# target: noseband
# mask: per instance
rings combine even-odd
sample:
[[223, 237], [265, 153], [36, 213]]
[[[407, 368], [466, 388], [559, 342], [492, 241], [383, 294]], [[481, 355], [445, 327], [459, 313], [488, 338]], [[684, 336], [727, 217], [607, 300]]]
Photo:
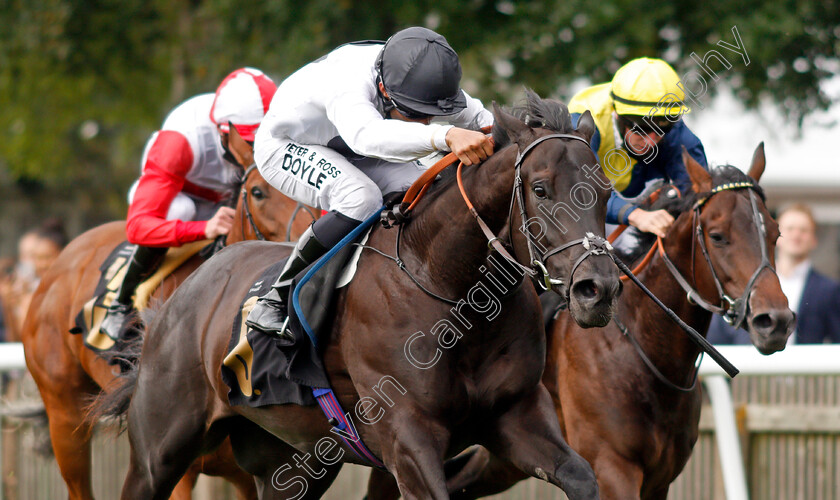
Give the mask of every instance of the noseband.
[[[709, 195], [697, 201], [692, 209], [695, 229], [692, 234], [692, 274], [694, 274], [694, 255], [695, 241], [699, 241], [699, 246], [710, 270], [718, 293], [720, 306], [716, 306], [703, 299], [697, 291], [680, 272], [664, 251], [664, 247], [660, 246], [660, 253], [670, 272], [686, 293], [689, 301], [710, 312], [721, 315], [727, 323], [736, 328], [740, 328], [747, 314], [749, 299], [761, 272], [766, 269], [775, 274], [777, 274], [770, 262], [766, 239], [767, 232], [764, 219], [758, 208], [756, 198], [757, 189], [754, 182], [741, 182], [724, 184], [713, 189]], [[704, 238], [704, 231], [700, 217], [700, 213], [703, 206], [711, 197], [722, 191], [749, 189], [749, 197], [752, 209], [752, 221], [758, 232], [761, 255], [761, 262], [750, 278], [741, 296], [734, 299], [725, 292], [720, 279], [712, 263]]]

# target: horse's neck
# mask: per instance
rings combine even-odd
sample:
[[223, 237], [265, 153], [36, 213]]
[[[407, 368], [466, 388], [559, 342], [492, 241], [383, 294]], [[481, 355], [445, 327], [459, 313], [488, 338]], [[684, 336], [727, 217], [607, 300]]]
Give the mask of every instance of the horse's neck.
[[[424, 206], [419, 208], [417, 217], [405, 228], [403, 253], [407, 262], [422, 269], [424, 274], [437, 283], [445, 283], [454, 293], [460, 288], [473, 286], [479, 274], [479, 268], [488, 255], [487, 239], [475, 219], [470, 213], [456, 183], [454, 181]], [[478, 167], [464, 167], [462, 174], [464, 189], [479, 215], [492, 231], [497, 234], [507, 222], [514, 177], [513, 161], [516, 148], [506, 148], [492, 156]]]
[[[656, 366], [675, 383], [686, 383], [685, 375], [694, 369], [693, 362], [700, 352], [687, 334], [635, 286], [631, 285], [632, 291], [623, 302], [629, 305], [633, 320], [626, 325]], [[712, 316], [709, 312], [689, 302], [687, 294], [672, 275], [662, 257], [656, 252], [640, 279], [650, 291], [692, 328], [705, 335]], [[690, 216], [682, 222], [683, 227], [672, 233], [665, 246], [668, 256], [689, 283], [696, 287], [693, 277], [691, 260], [698, 252], [692, 253], [692, 238], [693, 226]], [[712, 296], [704, 278], [708, 271], [705, 265], [696, 267], [697, 281], [703, 285], [697, 290], [705, 299]], [[650, 313], [638, 313], [641, 303], [650, 308]]]

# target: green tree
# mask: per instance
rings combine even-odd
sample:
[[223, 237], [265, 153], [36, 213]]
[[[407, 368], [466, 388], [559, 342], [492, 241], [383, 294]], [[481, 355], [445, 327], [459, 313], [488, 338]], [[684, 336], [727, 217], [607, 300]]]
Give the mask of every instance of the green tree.
[[[113, 218], [125, 215], [125, 191], [138, 172], [143, 144], [173, 106], [193, 94], [213, 91], [225, 73], [245, 65], [259, 67], [278, 80], [345, 41], [383, 38], [408, 25], [425, 25], [444, 34], [462, 57], [467, 90], [484, 100], [511, 101], [528, 85], [542, 95], [569, 98], [571, 84], [583, 78], [594, 83], [608, 81], [621, 64], [636, 56], [660, 56], [671, 62], [681, 75], [697, 67], [690, 54], [702, 55], [714, 47], [726, 54], [733, 67], [719, 74], [750, 107], [765, 98], [775, 103], [795, 122], [830, 103], [818, 84], [840, 72], [840, 7], [835, 0], [747, 0], [737, 3], [720, 0], [687, 0], [654, 4], [637, 0], [571, 1], [453, 0], [334, 0], [247, 2], [221, 0], [0, 0], [0, 191], [14, 188], [62, 194]], [[732, 43], [735, 25], [750, 58], [750, 65], [715, 45], [720, 39]]]

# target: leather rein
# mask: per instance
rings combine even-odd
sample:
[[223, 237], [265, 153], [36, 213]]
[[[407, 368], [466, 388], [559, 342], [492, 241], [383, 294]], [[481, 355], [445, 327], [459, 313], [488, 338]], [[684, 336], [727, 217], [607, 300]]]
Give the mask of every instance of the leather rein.
[[[462, 162], [457, 169], [457, 180], [460, 192], [471, 214], [488, 240], [488, 247], [494, 249], [507, 261], [533, 278], [544, 292], [571, 283], [575, 271], [586, 258], [595, 255], [606, 255], [613, 249], [607, 240], [588, 231], [583, 238], [576, 239], [544, 252], [540, 252], [530, 231], [523, 231], [528, 247], [530, 267], [520, 264], [518, 260], [509, 253], [500, 240], [487, 225], [476, 211], [465, 190], [462, 179]], [[507, 219], [511, 225], [514, 200], [518, 207], [522, 223], [528, 220], [524, 199], [524, 184], [521, 178], [521, 166], [527, 154], [543, 142], [553, 139], [578, 140], [591, 147], [588, 141], [576, 135], [557, 133], [539, 137], [518, 153], [514, 164], [515, 172], [511, 202]], [[549, 258], [578, 245], [583, 246], [585, 250], [574, 263], [566, 281], [551, 276], [545, 264]], [[570, 288], [566, 287], [565, 299], [569, 299]], [[509, 231], [511, 238], [513, 232]]]
[[[505, 248], [500, 239], [489, 227], [477, 212], [465, 190], [462, 178], [463, 163], [459, 163], [456, 174], [459, 190], [466, 205], [488, 242], [488, 248], [494, 250], [512, 265], [533, 278], [540, 288], [547, 291], [570, 283], [576, 270], [586, 258], [595, 255], [608, 255], [612, 248], [607, 240], [588, 231], [584, 237], [569, 242], [545, 252], [540, 252], [530, 231], [523, 231], [527, 242], [530, 266], [523, 265]], [[402, 228], [401, 224], [408, 219], [415, 206], [439, 172], [457, 161], [457, 157], [451, 152], [425, 172], [408, 190], [401, 204], [382, 214], [382, 222], [386, 229], [400, 224], [397, 239], [396, 258], [383, 254], [395, 261], [424, 292], [433, 297], [448, 303], [455, 303], [428, 290], [409, 272], [399, 256], [399, 241]], [[518, 151], [514, 166], [515, 176], [508, 217], [509, 225], [513, 211], [513, 204], [517, 203], [523, 223], [528, 219], [524, 200], [524, 189], [521, 177], [521, 166], [527, 155], [540, 144], [552, 139], [580, 141], [590, 147], [589, 141], [576, 135], [557, 133], [539, 137], [522, 150]], [[574, 263], [566, 281], [551, 276], [544, 263], [552, 256], [579, 245], [583, 246], [585, 250]], [[565, 299], [569, 299], [570, 287], [566, 287]]]
[[247, 217], [248, 222], [255, 234], [257, 239], [264, 242], [266, 239], [255, 223], [249, 207], [247, 189], [245, 185], [249, 175], [257, 168], [255, 163], [245, 169], [245, 171], [241, 179], [241, 197], [244, 209], [241, 218], [243, 223], [241, 224], [242, 230], [242, 240], [246, 239], [244, 219]]

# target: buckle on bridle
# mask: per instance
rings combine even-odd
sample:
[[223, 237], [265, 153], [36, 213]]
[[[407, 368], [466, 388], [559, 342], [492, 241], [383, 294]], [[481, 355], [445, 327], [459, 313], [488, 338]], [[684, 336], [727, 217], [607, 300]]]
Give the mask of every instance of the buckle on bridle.
[[548, 271], [542, 262], [536, 259], [531, 264], [538, 269], [538, 271], [542, 273], [542, 281], [538, 281], [540, 287], [544, 289], [544, 291], [552, 290], [556, 286], [562, 286], [563, 282], [561, 279], [553, 278], [550, 275]]
[[581, 243], [585, 250], [592, 255], [605, 255], [612, 251], [613, 249], [612, 245], [605, 239], [599, 236], [594, 235], [592, 232], [587, 232], [584, 238], [582, 238]]
[[737, 321], [741, 314], [740, 309], [742, 302], [740, 299], [733, 299], [727, 295], [723, 295], [722, 299], [726, 301], [729, 306], [722, 316], [725, 322], [729, 325], [734, 327]]
[[380, 222], [384, 228], [389, 229], [393, 227], [405, 223], [410, 217], [410, 212], [407, 208], [405, 211], [402, 210], [403, 204], [397, 204], [392, 208], [387, 210], [383, 210], [380, 215]]

